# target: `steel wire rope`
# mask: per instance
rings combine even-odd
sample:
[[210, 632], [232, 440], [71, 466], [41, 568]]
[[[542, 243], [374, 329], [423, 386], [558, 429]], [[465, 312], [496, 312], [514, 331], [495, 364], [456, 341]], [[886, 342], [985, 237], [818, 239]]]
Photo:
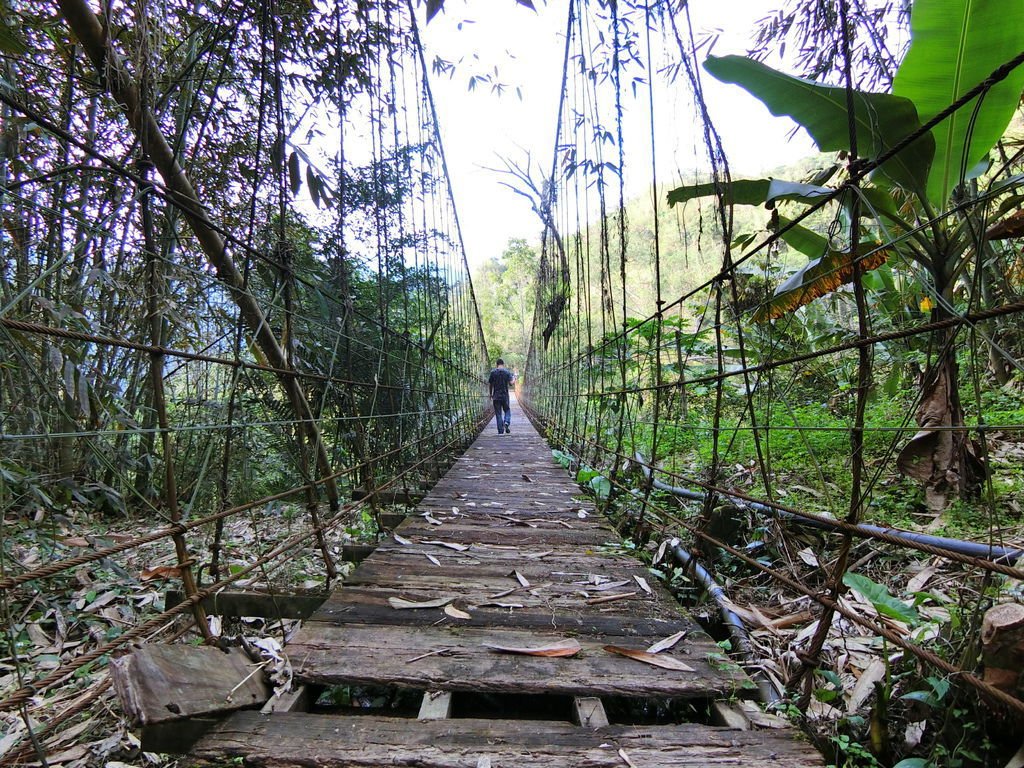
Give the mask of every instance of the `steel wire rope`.
[[[623, 455], [619, 457], [622, 461], [632, 461], [652, 472], [657, 471], [669, 477], [737, 502], [745, 502], [755, 506], [741, 506], [759, 514], [764, 514], [760, 507], [807, 520], [826, 524], [842, 532], [848, 532], [866, 539], [873, 539], [907, 549], [911, 549], [1017, 579], [1024, 577], [1024, 568], [996, 561], [977, 558], [920, 542], [913, 542], [862, 526], [779, 503], [751, 496], [743, 492], [649, 464], [636, 461], [635, 457]], [[609, 448], [600, 442], [582, 435], [574, 437], [582, 444], [589, 444], [604, 452], [610, 452]]]
[[[835, 611], [854, 623], [881, 636], [925, 662], [946, 673], [957, 677], [981, 693], [993, 698], [1013, 712], [1017, 718], [1024, 718], [1024, 701], [1004, 692], [963, 669], [947, 661], [933, 652], [907, 640], [884, 624], [867, 619], [862, 615], [844, 606], [840, 601], [814, 591], [786, 575], [760, 562], [746, 553], [712, 536], [700, 528], [677, 518], [675, 523], [697, 537], [737, 558], [772, 578], [775, 582], [780, 583], [805, 596], [827, 609]], [[620, 485], [621, 490], [628, 491], [625, 487]]]

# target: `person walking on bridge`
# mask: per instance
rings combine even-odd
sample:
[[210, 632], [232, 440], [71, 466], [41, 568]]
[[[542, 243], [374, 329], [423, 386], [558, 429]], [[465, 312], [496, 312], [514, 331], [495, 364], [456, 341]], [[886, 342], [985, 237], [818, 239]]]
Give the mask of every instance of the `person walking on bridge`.
[[510, 398], [509, 389], [515, 380], [515, 375], [505, 367], [503, 359], [499, 358], [495, 361], [496, 366], [491, 372], [488, 379], [489, 391], [494, 407], [497, 425], [498, 434], [510, 433]]

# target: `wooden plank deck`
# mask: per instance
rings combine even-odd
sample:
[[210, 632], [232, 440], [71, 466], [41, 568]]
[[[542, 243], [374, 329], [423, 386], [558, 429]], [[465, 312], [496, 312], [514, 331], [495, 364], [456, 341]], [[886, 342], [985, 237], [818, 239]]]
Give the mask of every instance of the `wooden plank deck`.
[[[306, 622], [287, 648], [297, 680], [313, 686], [348, 684], [500, 695], [596, 697], [695, 701], [753, 695], [755, 686], [640, 563], [618, 547], [618, 537], [551, 456], [549, 447], [515, 405], [511, 435], [498, 435], [491, 424], [400, 526]], [[253, 765], [361, 765], [471, 766], [484, 757], [494, 765], [626, 765], [616, 749], [623, 748], [638, 765], [712, 765], [739, 760], [745, 765], [803, 766], [824, 764], [818, 754], [789, 731], [739, 731], [692, 723], [645, 727], [608, 725], [595, 731], [556, 721], [510, 722], [517, 714], [508, 712], [509, 720], [451, 719], [427, 722], [372, 716], [238, 713], [206, 735], [192, 754], [207, 761], [242, 755]], [[686, 635], [674, 648], [659, 653], [684, 665], [681, 669], [664, 669], [610, 652], [605, 645], [641, 650], [678, 631]], [[571, 639], [582, 647], [572, 658], [499, 653], [489, 646], [536, 647]], [[435, 602], [434, 607], [396, 608], [392, 601]]]

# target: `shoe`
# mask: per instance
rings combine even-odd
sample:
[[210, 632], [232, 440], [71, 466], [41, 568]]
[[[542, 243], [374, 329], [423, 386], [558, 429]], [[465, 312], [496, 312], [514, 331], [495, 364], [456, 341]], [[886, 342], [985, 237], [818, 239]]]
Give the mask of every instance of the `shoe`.
[[505, 427], [505, 433], [510, 434], [511, 430], [510, 427], [511, 426], [506, 424]]

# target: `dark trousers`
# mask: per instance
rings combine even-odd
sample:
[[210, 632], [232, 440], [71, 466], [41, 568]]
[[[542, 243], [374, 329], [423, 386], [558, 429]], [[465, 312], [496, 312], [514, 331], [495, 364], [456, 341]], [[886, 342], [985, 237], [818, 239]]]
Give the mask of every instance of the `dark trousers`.
[[502, 434], [510, 424], [510, 406], [509, 395], [492, 398], [495, 412], [498, 433]]

